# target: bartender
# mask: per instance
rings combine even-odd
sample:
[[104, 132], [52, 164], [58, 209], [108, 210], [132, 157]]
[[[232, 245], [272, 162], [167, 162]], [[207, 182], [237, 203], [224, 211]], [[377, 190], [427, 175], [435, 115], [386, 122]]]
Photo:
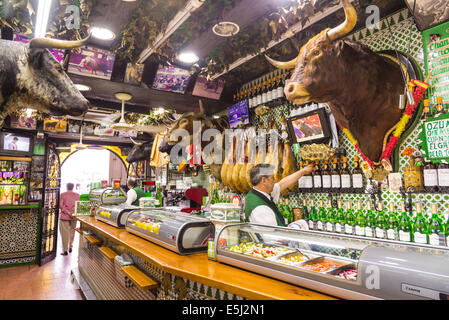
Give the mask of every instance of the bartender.
[[252, 190], [247, 193], [244, 214], [245, 212], [245, 221], [260, 224], [278, 226], [286, 226], [285, 220], [275, 203], [279, 202], [281, 192], [297, 182], [299, 178], [316, 170], [314, 166], [310, 165], [284, 178], [277, 183], [275, 183], [274, 172], [274, 166], [267, 164], [259, 164], [250, 169], [249, 175], [251, 183], [253, 186]]
[[145, 196], [145, 194], [141, 187], [137, 186], [137, 181], [134, 177], [129, 177], [127, 183], [128, 189], [129, 189], [127, 193], [127, 199], [126, 204], [129, 205], [139, 206], [139, 199]]

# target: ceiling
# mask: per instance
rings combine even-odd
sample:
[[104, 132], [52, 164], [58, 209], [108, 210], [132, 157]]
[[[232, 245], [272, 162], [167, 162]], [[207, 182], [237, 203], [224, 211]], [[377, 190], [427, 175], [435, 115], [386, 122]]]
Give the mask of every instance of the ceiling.
[[[92, 90], [83, 92], [93, 105], [102, 108], [120, 109], [121, 103], [113, 96], [117, 92], [128, 92], [134, 97], [126, 103], [126, 111], [147, 114], [151, 108], [161, 107], [175, 110], [180, 113], [199, 110], [199, 97], [192, 95], [195, 79], [200, 72], [209, 71], [211, 56], [228, 67], [238, 58], [248, 56], [248, 52], [257, 52], [273, 40], [272, 34], [260, 32], [260, 26], [269, 21], [270, 15], [299, 2], [295, 0], [139, 0], [135, 1], [111, 0], [80, 0], [82, 7], [86, 4], [89, 9], [88, 25], [109, 28], [116, 34], [115, 39], [108, 41], [91, 39], [89, 45], [116, 52], [117, 54], [111, 81], [69, 74], [73, 82], [90, 86]], [[203, 99], [207, 114], [213, 114], [223, 110], [232, 103], [232, 95], [242, 85], [274, 69], [262, 56], [258, 55], [222, 74], [219, 78], [225, 80], [225, 88], [219, 100]], [[136, 41], [133, 45], [133, 61], [138, 60], [150, 42], [162, 34], [171, 34], [144, 62], [145, 67], [141, 86], [127, 84], [123, 82], [126, 66], [131, 57], [123, 55], [123, 40], [130, 30], [135, 30], [131, 37]], [[167, 92], [151, 89], [152, 83], [159, 63], [168, 63], [189, 68], [193, 74], [185, 94]], [[359, 16], [358, 28], [362, 28], [366, 17], [365, 10], [368, 5], [378, 5], [381, 16], [386, 16], [406, 6], [403, 0], [353, 0]], [[299, 44], [310, 38], [310, 30], [319, 31], [326, 27], [331, 27], [342, 22], [344, 18], [343, 10], [339, 9], [317, 21], [294, 36]], [[293, 57], [297, 51], [288, 39], [273, 46], [267, 53], [281, 60]], [[241, 31], [233, 37], [219, 37], [212, 32], [212, 26], [221, 21], [229, 21], [237, 23]], [[182, 50], [194, 51], [201, 60], [193, 67], [180, 64], [174, 57]], [[201, 6], [192, 12], [188, 19], [173, 28], [169, 25], [181, 10], [193, 3]], [[301, 0], [302, 2], [333, 6], [338, 5], [339, 0]], [[60, 9], [72, 2], [68, 0], [59, 0]]]

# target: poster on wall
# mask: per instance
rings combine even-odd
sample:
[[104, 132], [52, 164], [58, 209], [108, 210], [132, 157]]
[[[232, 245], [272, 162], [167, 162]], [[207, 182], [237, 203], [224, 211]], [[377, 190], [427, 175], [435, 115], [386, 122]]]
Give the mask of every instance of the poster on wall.
[[144, 64], [138, 64], [128, 63], [127, 66], [124, 81], [126, 83], [136, 85], [140, 85], [142, 79], [144, 68]]
[[190, 72], [189, 70], [168, 66], [159, 65], [158, 70], [154, 79], [152, 87], [154, 89], [179, 93], [184, 93], [187, 87], [190, 77]]
[[69, 61], [68, 72], [74, 74], [110, 80], [112, 75], [113, 68], [115, 60], [115, 56], [112, 52], [88, 46], [86, 46], [81, 48], [79, 53], [71, 53]]
[[23, 116], [18, 117], [16, 116], [11, 115], [10, 118], [10, 126], [11, 128], [29, 130], [36, 130], [36, 122], [35, 118]]
[[435, 105], [437, 97], [441, 96], [443, 99], [443, 103], [449, 103], [449, 21], [439, 26], [427, 30], [422, 33], [423, 39], [425, 64], [426, 70], [426, 77], [431, 72], [432, 74], [429, 83], [431, 86], [431, 105]]
[[54, 119], [50, 120], [44, 120], [43, 130], [45, 131], [60, 132], [66, 132], [67, 130], [67, 122], [63, 120], [59, 120]]
[[406, 0], [407, 5], [410, 11], [413, 15], [415, 20], [418, 27], [421, 31], [435, 26], [449, 20], [449, 8], [447, 0]]
[[224, 86], [224, 81], [222, 80], [215, 81], [209, 80], [204, 76], [198, 76], [194, 88], [192, 95], [197, 96], [199, 96], [212, 99], [219, 99], [222, 93]]
[[[64, 59], [64, 50], [60, 49], [53, 49], [51, 48], [47, 50], [51, 51], [50, 52], [56, 59], [60, 64]], [[19, 33], [14, 33], [13, 40], [14, 41], [23, 43], [27, 43], [26, 44], [30, 42], [30, 38], [27, 36], [23, 34]]]

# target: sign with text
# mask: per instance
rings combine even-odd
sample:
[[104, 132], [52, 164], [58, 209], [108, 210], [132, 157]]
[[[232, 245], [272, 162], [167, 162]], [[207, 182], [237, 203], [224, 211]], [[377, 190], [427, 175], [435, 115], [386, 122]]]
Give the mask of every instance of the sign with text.
[[436, 118], [429, 118], [421, 125], [419, 138], [421, 141], [420, 147], [422, 148], [425, 153], [425, 158], [435, 163], [437, 162], [441, 162], [441, 160], [449, 160], [449, 114], [444, 114]]

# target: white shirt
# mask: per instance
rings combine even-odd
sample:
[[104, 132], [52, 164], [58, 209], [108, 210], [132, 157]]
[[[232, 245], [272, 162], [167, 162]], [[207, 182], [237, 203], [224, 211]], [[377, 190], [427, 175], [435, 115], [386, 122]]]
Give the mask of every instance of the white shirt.
[[[274, 211], [270, 207], [265, 205], [261, 205], [253, 209], [249, 217], [249, 222], [260, 224], [277, 226], [276, 217]], [[278, 203], [280, 198], [280, 187], [279, 183], [276, 183], [273, 188], [271, 195], [273, 202]], [[261, 193], [269, 199], [270, 199], [270, 195], [262, 191], [254, 189]]]
[[127, 195], [127, 199], [126, 204], [128, 205], [132, 205], [133, 202], [136, 201], [137, 197], [137, 194], [135, 190], [134, 189], [130, 189], [129, 191], [128, 189]]

